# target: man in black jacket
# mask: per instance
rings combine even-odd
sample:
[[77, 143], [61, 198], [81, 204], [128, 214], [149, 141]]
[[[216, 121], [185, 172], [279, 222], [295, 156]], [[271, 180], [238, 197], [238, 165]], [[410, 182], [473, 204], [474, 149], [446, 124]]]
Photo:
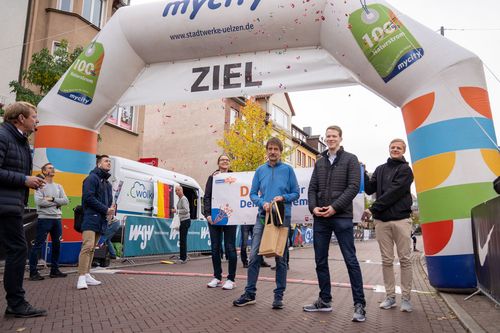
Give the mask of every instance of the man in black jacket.
[[309, 209], [314, 217], [313, 232], [316, 269], [320, 289], [319, 298], [314, 303], [304, 306], [303, 310], [307, 312], [332, 312], [331, 302], [332, 298], [330, 277], [328, 261], [328, 255], [331, 237], [334, 232], [347, 267], [351, 285], [354, 304], [354, 313], [352, 321], [357, 322], [365, 322], [365, 300], [361, 270], [356, 255], [353, 230], [353, 200], [359, 191], [360, 185], [360, 171], [358, 159], [355, 155], [345, 151], [340, 145], [342, 138], [342, 129], [337, 126], [329, 126], [326, 131], [326, 143], [328, 148], [317, 161], [313, 171], [308, 191]]
[[35, 131], [38, 122], [36, 107], [26, 102], [17, 102], [7, 107], [4, 116], [4, 122], [0, 127], [0, 243], [5, 244], [6, 256], [4, 275], [4, 287], [6, 292], [7, 306], [5, 315], [25, 318], [29, 317], [46, 316], [46, 310], [33, 308], [25, 299], [25, 292], [23, 288], [24, 271], [27, 255], [27, 249], [23, 226], [23, 212], [28, 200], [29, 188], [37, 189], [45, 184], [44, 180], [37, 177], [31, 176], [32, 166], [32, 158], [28, 140], [28, 136]]
[[83, 209], [82, 236], [83, 241], [81, 251], [79, 257], [78, 271], [79, 277], [77, 284], [77, 289], [87, 289], [89, 285], [93, 287], [102, 283], [89, 274], [90, 270], [95, 248], [101, 235], [106, 232], [108, 221], [110, 221], [114, 215], [115, 211], [112, 200], [112, 187], [108, 180], [110, 176], [111, 164], [111, 160], [108, 155], [101, 155], [97, 157], [97, 165], [84, 180], [82, 192], [82, 205]]
[[402, 299], [400, 309], [404, 312], [412, 312], [412, 307], [410, 301], [410, 296], [412, 280], [412, 268], [410, 259], [411, 253], [411, 219], [410, 219], [412, 200], [410, 189], [414, 177], [411, 169], [403, 156], [406, 150], [406, 143], [401, 139], [393, 139], [389, 146], [390, 157], [386, 163], [377, 167], [371, 178], [365, 173], [365, 192], [369, 194], [376, 193], [376, 201], [365, 211], [363, 219], [373, 215], [377, 240], [381, 251], [383, 275], [386, 292], [386, 298], [379, 306], [383, 309], [389, 309], [396, 306], [395, 293], [395, 279], [393, 266], [394, 256], [394, 244], [396, 245], [401, 269], [401, 277]]

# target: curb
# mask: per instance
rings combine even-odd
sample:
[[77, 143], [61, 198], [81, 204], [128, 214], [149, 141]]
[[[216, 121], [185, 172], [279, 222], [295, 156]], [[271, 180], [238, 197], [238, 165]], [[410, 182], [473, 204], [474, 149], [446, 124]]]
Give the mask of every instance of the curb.
[[[477, 333], [486, 333], [486, 331], [465, 311], [455, 300], [451, 295], [441, 292], [435, 289], [439, 296], [443, 299], [446, 304], [455, 314], [462, 325], [468, 332]], [[419, 262], [423, 270], [428, 278], [428, 274], [425, 263], [424, 265], [423, 261], [425, 261], [425, 256], [422, 252], [422, 254], [419, 258]]]

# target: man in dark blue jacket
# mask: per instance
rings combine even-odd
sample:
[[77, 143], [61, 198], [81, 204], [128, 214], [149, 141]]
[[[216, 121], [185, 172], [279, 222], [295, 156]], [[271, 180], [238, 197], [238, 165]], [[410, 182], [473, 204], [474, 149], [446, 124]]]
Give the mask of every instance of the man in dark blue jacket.
[[354, 306], [353, 322], [365, 322], [365, 300], [361, 270], [356, 255], [353, 231], [353, 200], [359, 191], [360, 183], [360, 172], [358, 159], [355, 155], [345, 151], [341, 145], [342, 139], [342, 129], [338, 126], [329, 126], [326, 131], [325, 140], [328, 148], [316, 162], [311, 179], [308, 191], [309, 210], [314, 215], [313, 233], [316, 269], [320, 290], [319, 297], [314, 303], [304, 306], [303, 310], [307, 312], [332, 312], [331, 299], [332, 301], [328, 256], [332, 233], [335, 233], [337, 240], [347, 268], [350, 280]]
[[47, 315], [46, 310], [33, 308], [25, 299], [25, 292], [23, 288], [24, 271], [27, 255], [27, 249], [23, 226], [23, 212], [28, 200], [29, 188], [37, 189], [45, 184], [44, 180], [37, 177], [31, 176], [32, 164], [32, 158], [28, 140], [28, 136], [35, 131], [38, 122], [36, 107], [26, 102], [17, 102], [7, 107], [4, 116], [4, 122], [0, 127], [0, 243], [4, 244], [7, 254], [5, 263], [4, 276], [4, 287], [6, 292], [7, 308], [4, 315], [27, 318]]
[[402, 298], [400, 310], [404, 312], [412, 312], [412, 307], [410, 300], [412, 277], [412, 265], [410, 260], [411, 252], [411, 228], [412, 222], [410, 218], [412, 202], [412, 197], [410, 189], [414, 177], [411, 169], [403, 156], [406, 150], [406, 143], [401, 139], [393, 139], [389, 147], [390, 157], [386, 163], [377, 167], [371, 178], [365, 172], [365, 192], [369, 194], [376, 193], [376, 200], [364, 214], [365, 218], [373, 214], [377, 241], [381, 252], [383, 275], [386, 292], [386, 298], [379, 306], [383, 309], [389, 309], [396, 306], [395, 279], [393, 266], [394, 256], [394, 244], [396, 246], [400, 263]]
[[112, 187], [108, 180], [110, 176], [111, 164], [111, 160], [108, 155], [101, 155], [97, 157], [97, 167], [93, 169], [83, 182], [82, 199], [83, 214], [82, 231], [83, 229], [82, 237], [83, 241], [79, 259], [78, 270], [79, 276], [77, 284], [77, 289], [87, 289], [89, 285], [92, 286], [101, 284], [102, 283], [89, 274], [90, 270], [95, 248], [101, 235], [105, 233], [109, 219], [113, 217], [115, 210], [112, 200]]

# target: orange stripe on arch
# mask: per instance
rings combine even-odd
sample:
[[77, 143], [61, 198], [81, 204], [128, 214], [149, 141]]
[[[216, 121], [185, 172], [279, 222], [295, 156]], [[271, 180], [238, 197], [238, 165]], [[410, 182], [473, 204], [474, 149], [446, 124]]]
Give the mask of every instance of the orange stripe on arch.
[[477, 87], [460, 87], [459, 89], [463, 99], [465, 100], [467, 104], [477, 112], [489, 119], [492, 119], [492, 114], [487, 90]]
[[92, 131], [79, 128], [60, 126], [39, 126], [37, 129], [35, 143], [35, 148], [59, 148], [86, 152], [94, 154], [97, 150], [97, 133]]
[[433, 92], [419, 97], [409, 102], [402, 107], [402, 112], [405, 124], [407, 134], [411, 133], [421, 125], [427, 118], [431, 112], [433, 108], [435, 100], [435, 93]]

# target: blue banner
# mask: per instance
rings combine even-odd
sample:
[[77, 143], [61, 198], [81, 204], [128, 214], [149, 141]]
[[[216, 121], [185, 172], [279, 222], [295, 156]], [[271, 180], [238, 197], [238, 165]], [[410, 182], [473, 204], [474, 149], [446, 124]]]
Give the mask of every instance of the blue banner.
[[[124, 257], [143, 256], [160, 254], [179, 253], [179, 230], [169, 228], [173, 219], [154, 218], [135, 216], [127, 216], [125, 225], [124, 240]], [[187, 246], [188, 252], [199, 251], [210, 251], [210, 239], [208, 227], [206, 221], [196, 220], [192, 220], [188, 233], [187, 242]]]

